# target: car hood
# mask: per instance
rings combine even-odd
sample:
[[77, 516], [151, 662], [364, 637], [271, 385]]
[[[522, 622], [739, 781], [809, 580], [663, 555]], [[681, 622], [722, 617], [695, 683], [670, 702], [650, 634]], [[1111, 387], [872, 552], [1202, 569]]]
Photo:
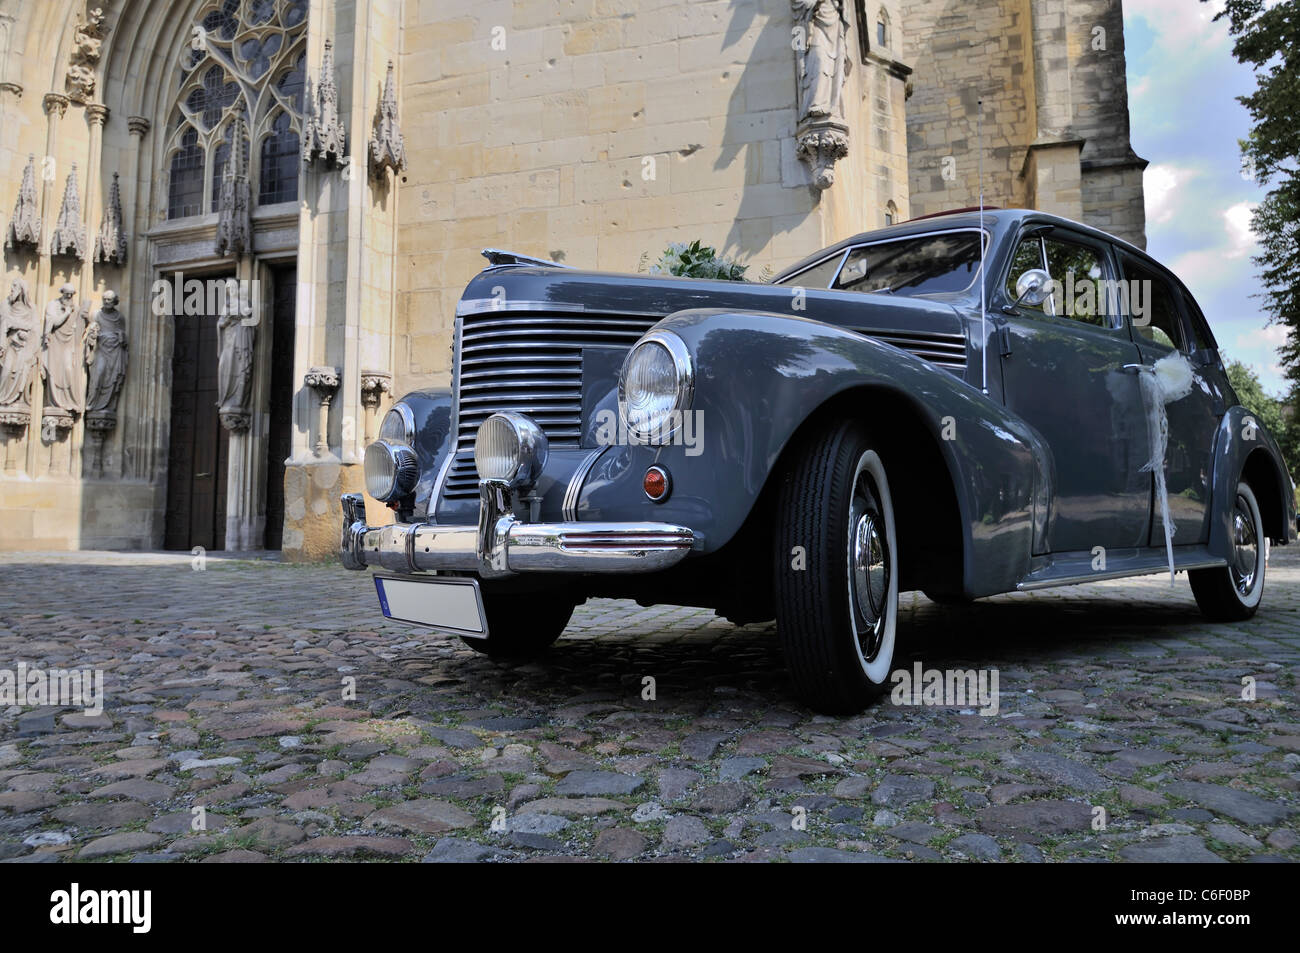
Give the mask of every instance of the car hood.
[[486, 269], [469, 283], [458, 306], [457, 315], [505, 309], [511, 310], [653, 315], [664, 317], [678, 311], [701, 308], [782, 314], [825, 322], [872, 336], [875, 331], [965, 336], [965, 324], [956, 308], [945, 302], [903, 296], [808, 289], [759, 283], [691, 279], [645, 274], [625, 274], [533, 266], [505, 266]]

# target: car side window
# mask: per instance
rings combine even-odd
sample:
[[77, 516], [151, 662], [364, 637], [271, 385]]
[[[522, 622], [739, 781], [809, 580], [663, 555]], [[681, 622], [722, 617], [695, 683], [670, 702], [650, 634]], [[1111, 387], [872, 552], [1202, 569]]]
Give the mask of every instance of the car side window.
[[1185, 311], [1188, 319], [1187, 326], [1189, 328], [1194, 348], [1199, 351], [1214, 351], [1217, 347], [1209, 330], [1208, 325], [1201, 310], [1189, 293], [1184, 290], [1182, 293]]
[[1094, 246], [1050, 236], [1042, 237], [1037, 236], [1023, 239], [1015, 253], [1007, 279], [1007, 294], [1013, 302], [1017, 297], [1015, 285], [1020, 275], [1032, 268], [1045, 269], [1055, 283], [1053, 293], [1038, 307], [1022, 302], [1018, 308], [1039, 311], [1048, 315], [1076, 320], [1101, 327], [1110, 327], [1106, 277], [1106, 263], [1103, 253]]
[[788, 279], [783, 280], [781, 284], [807, 288], [824, 289], [828, 288], [838, 269], [843, 256], [842, 252], [839, 252], [824, 261], [809, 268]]
[[1048, 273], [1056, 283], [1057, 292], [1047, 302], [1055, 315], [1102, 327], [1110, 327], [1103, 253], [1097, 247], [1063, 240], [1049, 235], [1043, 241]]
[[1136, 334], [1147, 342], [1165, 350], [1185, 349], [1177, 296], [1171, 283], [1157, 272], [1126, 254], [1124, 261], [1125, 281], [1122, 290], [1122, 297], [1127, 303], [1127, 311]]

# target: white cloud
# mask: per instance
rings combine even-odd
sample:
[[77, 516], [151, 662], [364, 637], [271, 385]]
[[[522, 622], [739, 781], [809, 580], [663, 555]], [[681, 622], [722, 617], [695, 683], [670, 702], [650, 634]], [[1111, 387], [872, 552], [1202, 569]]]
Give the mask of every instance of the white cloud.
[[1146, 215], [1148, 225], [1157, 225], [1169, 222], [1179, 209], [1179, 190], [1199, 174], [1193, 169], [1164, 163], [1151, 163], [1144, 172], [1143, 181]]
[[1275, 324], [1236, 335], [1235, 346], [1242, 349], [1267, 348], [1276, 348], [1285, 343], [1287, 336], [1287, 327]]
[[1251, 253], [1258, 242], [1251, 228], [1251, 217], [1257, 203], [1247, 202], [1240, 202], [1231, 206], [1222, 213], [1230, 248], [1224, 253], [1233, 258], [1241, 258]]
[[1158, 34], [1157, 45], [1186, 54], [1194, 49], [1201, 53], [1200, 45], [1208, 41], [1226, 40], [1226, 27], [1222, 21], [1215, 23], [1213, 18], [1224, 6], [1222, 0], [1214, 0], [1210, 3], [1202, 3], [1195, 0], [1129, 0], [1124, 5], [1125, 16], [1145, 19]]

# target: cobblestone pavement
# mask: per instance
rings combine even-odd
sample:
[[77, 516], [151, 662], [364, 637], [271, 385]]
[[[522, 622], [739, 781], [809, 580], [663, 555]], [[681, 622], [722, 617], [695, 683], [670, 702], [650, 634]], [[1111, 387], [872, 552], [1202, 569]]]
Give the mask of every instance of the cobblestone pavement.
[[[0, 857], [8, 860], [287, 861], [351, 858], [442, 861], [539, 859], [1252, 861], [1300, 859], [1300, 733], [1295, 674], [1300, 645], [1300, 546], [1274, 552], [1262, 612], [1244, 625], [1211, 625], [1201, 620], [1183, 577], [1174, 590], [1160, 577], [1001, 597], [954, 609], [906, 595], [903, 667], [997, 669], [1000, 713], [879, 703], [861, 717], [817, 717], [793, 701], [772, 626], [735, 627], [696, 610], [591, 601], [544, 662], [505, 667], [475, 655], [458, 641], [381, 620], [369, 576], [332, 567], [215, 559], [193, 572], [188, 556], [135, 554], [0, 555], [0, 669], [98, 667], [105, 672], [105, 711], [97, 716], [53, 708], [0, 709]], [[1241, 700], [1246, 676], [1254, 679], [1255, 701]], [[645, 678], [654, 678], [655, 700], [642, 699]], [[344, 681], [354, 679], [355, 701], [344, 698]]]

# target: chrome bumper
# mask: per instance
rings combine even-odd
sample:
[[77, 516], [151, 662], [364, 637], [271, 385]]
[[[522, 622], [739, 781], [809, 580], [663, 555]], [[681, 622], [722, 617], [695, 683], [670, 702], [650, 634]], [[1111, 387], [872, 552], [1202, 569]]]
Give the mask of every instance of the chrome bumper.
[[692, 529], [664, 523], [596, 522], [523, 523], [512, 515], [509, 489], [502, 484], [482, 480], [479, 525], [445, 526], [428, 523], [398, 524], [376, 527], [366, 525], [363, 498], [359, 493], [341, 496], [343, 514], [341, 561], [346, 568], [360, 570], [370, 565], [392, 571], [450, 570], [473, 571], [485, 579], [527, 572], [601, 573], [651, 572], [668, 568], [683, 559], [696, 543]]

